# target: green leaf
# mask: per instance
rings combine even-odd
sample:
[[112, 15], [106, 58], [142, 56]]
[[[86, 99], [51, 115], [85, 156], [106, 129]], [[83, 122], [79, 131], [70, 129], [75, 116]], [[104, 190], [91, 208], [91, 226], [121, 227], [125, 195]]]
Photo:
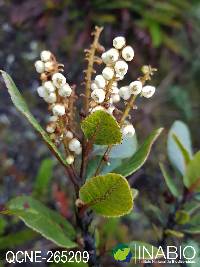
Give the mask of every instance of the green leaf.
[[175, 219], [176, 223], [182, 225], [188, 223], [190, 219], [190, 217], [189, 213], [183, 210], [178, 210], [175, 215]]
[[200, 209], [200, 202], [195, 200], [195, 197], [193, 201], [193, 199], [189, 201], [186, 202], [183, 207], [184, 209], [185, 210], [191, 215], [199, 209]]
[[22, 230], [15, 233], [12, 233], [5, 236], [0, 237], [0, 249], [13, 248], [17, 248], [15, 247], [20, 246], [33, 239], [39, 235], [35, 232], [29, 229], [25, 229], [27, 230]]
[[191, 217], [189, 224], [190, 222], [190, 224], [195, 226], [198, 225], [200, 226], [200, 214], [198, 213], [199, 214], [195, 214], [195, 215]]
[[42, 161], [42, 162], [38, 172], [34, 186], [33, 196], [37, 197], [41, 197], [45, 195], [49, 187], [49, 183], [53, 175], [53, 168], [55, 163], [51, 158], [47, 158]]
[[121, 216], [128, 213], [132, 210], [133, 206], [133, 197], [131, 189], [126, 179], [120, 175], [114, 173], [110, 173], [103, 176], [97, 176], [87, 180], [85, 184], [81, 188], [79, 194], [81, 199], [84, 203], [90, 207], [97, 213], [104, 216], [110, 217], [114, 217]]
[[[161, 251], [160, 251], [154, 246], [153, 246], [150, 244], [140, 241], [132, 241], [128, 244], [131, 249], [131, 251], [133, 255], [133, 259], [137, 260], [142, 259], [149, 259], [156, 258], [160, 258], [164, 255], [161, 255]], [[143, 247], [144, 249], [144, 255], [141, 255], [141, 249], [143, 252]]]
[[7, 221], [2, 217], [0, 217], [0, 234], [1, 236], [4, 232], [7, 225]]
[[51, 140], [48, 135], [45, 131], [40, 125], [31, 113], [26, 103], [11, 77], [5, 72], [3, 71], [1, 71], [3, 78], [8, 89], [8, 90], [9, 95], [10, 93], [11, 99], [16, 108], [24, 115], [34, 128], [41, 136], [45, 142], [48, 146], [50, 150], [54, 153], [58, 160], [65, 166], [68, 164], [66, 162], [57, 148]]
[[[96, 156], [88, 162], [86, 174], [86, 178], [90, 178], [94, 176], [96, 170], [99, 164], [102, 159], [102, 156]], [[122, 160], [119, 158], [112, 158], [110, 159], [109, 160], [109, 164], [104, 164], [102, 169], [101, 170], [99, 174], [103, 175], [111, 172], [116, 168], [122, 164]]]
[[200, 191], [200, 151], [196, 153], [193, 158], [187, 166], [184, 177], [183, 176], [184, 185], [188, 188], [193, 192], [197, 192]]
[[182, 154], [184, 161], [185, 166], [190, 162], [191, 158], [190, 154], [189, 153], [180, 141], [178, 137], [174, 134], [172, 134], [172, 136], [174, 140], [179, 148]]
[[10, 211], [16, 213], [18, 210], [18, 217], [29, 227], [40, 234], [47, 239], [51, 240], [53, 242], [58, 246], [67, 248], [71, 248], [76, 247], [76, 243], [70, 240], [75, 239], [75, 231], [70, 223], [58, 213], [46, 207], [38, 201], [30, 197], [26, 196], [20, 196], [10, 201], [7, 206]]
[[121, 174], [126, 177], [132, 174], [138, 170], [140, 168], [141, 168], [146, 161], [149, 155], [151, 148], [153, 144], [162, 132], [163, 128], [158, 128], [160, 129], [155, 130], [146, 138], [144, 142], [139, 148], [135, 154], [129, 159], [125, 160], [122, 165], [117, 168], [112, 172], [115, 172]]
[[184, 227], [183, 231], [190, 234], [200, 234], [200, 215], [199, 213], [194, 215], [190, 218], [190, 219], [189, 223], [186, 225]]
[[115, 119], [109, 114], [103, 111], [96, 111], [84, 119], [81, 124], [81, 127], [87, 139], [90, 139], [94, 144], [103, 145], [107, 145], [118, 144], [121, 142], [122, 136], [120, 129], [120, 127]]
[[168, 132], [167, 146], [168, 156], [170, 161], [175, 168], [183, 175], [184, 175], [185, 169], [186, 168], [184, 158], [180, 149], [174, 139], [173, 136], [175, 134], [181, 143], [188, 152], [190, 156], [192, 155], [191, 140], [190, 136], [190, 132], [186, 124], [181, 121], [175, 121], [171, 127], [169, 133]]
[[[109, 158], [114, 159], [122, 159], [131, 157], [136, 152], [137, 148], [137, 141], [136, 134], [132, 137], [127, 137], [123, 138], [122, 143], [118, 145], [113, 146], [109, 154]], [[103, 146], [95, 145], [94, 148], [93, 153], [94, 155], [103, 156], [107, 148], [107, 146]]]
[[162, 172], [163, 176], [168, 187], [173, 196], [174, 196], [178, 198], [180, 195], [179, 189], [178, 189], [177, 185], [176, 185], [174, 180], [167, 172], [163, 164], [161, 162], [160, 164], [160, 168]]
[[165, 232], [166, 235], [169, 236], [179, 238], [183, 238], [184, 237], [184, 233], [182, 233], [182, 232], [170, 229], [166, 229]]
[[154, 22], [156, 21], [149, 20], [148, 27], [151, 35], [152, 43], [154, 47], [159, 47], [161, 45], [162, 41], [162, 30], [159, 24], [160, 23]]
[[195, 226], [191, 225], [188, 225], [188, 227], [184, 229], [181, 230], [184, 232], [190, 234], [200, 234], [200, 225]]

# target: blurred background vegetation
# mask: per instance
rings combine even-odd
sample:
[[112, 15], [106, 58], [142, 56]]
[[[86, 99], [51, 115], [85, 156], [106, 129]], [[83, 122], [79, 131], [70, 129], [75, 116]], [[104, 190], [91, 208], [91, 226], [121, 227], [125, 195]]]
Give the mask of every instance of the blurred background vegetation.
[[[137, 79], [142, 64], [149, 64], [159, 69], [152, 82], [157, 88], [156, 96], [149, 100], [144, 100], [138, 104], [138, 108], [135, 112], [134, 124], [140, 141], [154, 128], [161, 126], [165, 127], [165, 131], [153, 151], [145, 167], [131, 178], [132, 185], [141, 191], [137, 212], [133, 219], [127, 218], [122, 222], [110, 221], [107, 226], [101, 229], [100, 238], [110, 234], [109, 241], [114, 245], [118, 242], [127, 242], [130, 232], [133, 239], [139, 239], [155, 243], [155, 235], [152, 220], [153, 213], [159, 214], [154, 205], [143, 215], [145, 202], [158, 204], [161, 209], [167, 210], [167, 201], [164, 181], [157, 162], [162, 159], [167, 165], [166, 146], [166, 138], [168, 130], [174, 121], [178, 119], [187, 123], [191, 131], [194, 152], [198, 150], [200, 143], [200, 122], [199, 118], [200, 98], [199, 88], [200, 80], [200, 0], [194, 0], [83, 0], [28, 0], [0, 0], [0, 67], [10, 73], [28, 101], [31, 109], [40, 122], [44, 125], [48, 115], [43, 101], [37, 97], [36, 90], [38, 83], [38, 78], [34, 68], [34, 63], [42, 49], [51, 50], [65, 66], [65, 72], [69, 81], [78, 85], [78, 91], [82, 91], [83, 70], [85, 66], [83, 50], [88, 47], [92, 39], [91, 33], [95, 25], [104, 26], [101, 42], [106, 48], [111, 47], [113, 36], [122, 35], [126, 37], [128, 43], [134, 47], [136, 57], [130, 65], [127, 80]], [[51, 206], [58, 209], [62, 214], [68, 218], [72, 217], [70, 194], [67, 184], [60, 169], [55, 166], [52, 173], [54, 163], [48, 161], [49, 152], [38, 137], [15, 109], [10, 101], [4, 85], [0, 83], [0, 207], [4, 207], [5, 203], [12, 197], [22, 193], [29, 193], [33, 191]], [[0, 219], [0, 249], [4, 250], [14, 244], [14, 240], [19, 243], [19, 247], [28, 240], [32, 238], [38, 239], [29, 231], [21, 235], [21, 243], [18, 236], [12, 237], [17, 231], [24, 231], [23, 224], [19, 224], [15, 219], [9, 217], [8, 220]], [[50, 170], [44, 187], [50, 183], [48, 179], [53, 178], [47, 191], [38, 193], [37, 188], [40, 188], [40, 176], [42, 171], [37, 172], [43, 159], [43, 168]], [[26, 243], [25, 248], [32, 245]]]

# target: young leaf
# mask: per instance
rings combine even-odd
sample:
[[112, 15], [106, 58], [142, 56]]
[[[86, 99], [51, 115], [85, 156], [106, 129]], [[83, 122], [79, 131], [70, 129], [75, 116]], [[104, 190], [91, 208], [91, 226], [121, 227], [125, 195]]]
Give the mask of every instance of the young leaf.
[[[158, 257], [162, 258], [161, 252], [154, 246], [153, 246], [150, 244], [140, 241], [133, 241], [128, 244], [131, 249], [132, 255], [133, 253], [133, 259], [135, 260], [144, 259], [148, 260], [146, 259], [160, 258]], [[141, 248], [143, 248], [144, 254], [144, 256], [142, 252], [141, 254]]]
[[131, 189], [126, 179], [120, 175], [114, 173], [110, 173], [103, 176], [97, 176], [87, 180], [85, 184], [81, 188], [79, 194], [80, 198], [85, 204], [93, 209], [97, 213], [104, 216], [110, 217], [114, 217], [121, 216], [128, 213], [132, 210], [133, 206], [133, 197]]
[[144, 142], [139, 148], [135, 154], [130, 158], [124, 161], [122, 165], [116, 168], [113, 172], [119, 173], [120, 174], [126, 177], [132, 174], [142, 167], [142, 166], [146, 161], [150, 152], [151, 148], [153, 144], [162, 132], [163, 128], [158, 128], [160, 129], [155, 130], [148, 136]]
[[49, 188], [48, 184], [49, 184], [51, 177], [52, 179], [53, 171], [54, 163], [55, 163], [51, 158], [47, 158], [42, 161], [42, 162], [38, 172], [34, 186], [33, 196], [37, 197], [35, 196], [40, 197], [44, 196], [47, 191], [48, 187]]
[[195, 192], [199, 192], [200, 190], [200, 151], [196, 153], [193, 158], [187, 166], [184, 177], [183, 178], [184, 184], [190, 191]]
[[[76, 243], [70, 240], [75, 239], [75, 231], [70, 223], [58, 213], [46, 207], [38, 201], [30, 197], [26, 196], [21, 196], [11, 200], [7, 205], [9, 210], [14, 212], [26, 225], [46, 238], [52, 241], [58, 246], [67, 248], [71, 248], [76, 247]], [[19, 210], [19, 214], [15, 213]]]
[[174, 139], [173, 136], [175, 134], [181, 143], [188, 152], [190, 156], [192, 155], [191, 140], [190, 136], [190, 132], [186, 124], [181, 121], [175, 121], [171, 127], [169, 133], [168, 132], [167, 146], [168, 156], [170, 161], [175, 168], [183, 175], [184, 175], [185, 169], [185, 163], [184, 158], [180, 149]]
[[5, 72], [3, 71], [1, 71], [4, 81], [8, 89], [8, 93], [10, 94], [11, 98], [12, 101], [16, 108], [24, 115], [34, 128], [41, 136], [48, 146], [50, 150], [54, 153], [58, 160], [65, 166], [68, 164], [66, 162], [57, 148], [51, 140], [48, 135], [40, 125], [35, 118], [31, 113], [25, 101], [20, 93], [11, 77]]
[[81, 127], [87, 139], [90, 139], [94, 144], [101, 145], [106, 145], [119, 144], [121, 141], [122, 135], [120, 129], [120, 128], [117, 122], [112, 116], [107, 113], [103, 111], [96, 111], [84, 119], [81, 124]]
[[167, 185], [167, 186], [172, 194], [173, 196], [178, 198], [180, 195], [180, 193], [176, 184], [175, 183], [174, 179], [168, 174], [163, 164], [161, 162], [160, 164], [160, 168], [162, 172], [164, 178]]

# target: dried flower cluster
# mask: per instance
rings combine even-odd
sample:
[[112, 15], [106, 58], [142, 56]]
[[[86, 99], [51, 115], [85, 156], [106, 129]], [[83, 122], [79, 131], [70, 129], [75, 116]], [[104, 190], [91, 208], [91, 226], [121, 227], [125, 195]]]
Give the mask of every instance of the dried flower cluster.
[[63, 65], [58, 63], [54, 55], [49, 51], [41, 51], [41, 60], [36, 61], [35, 64], [36, 71], [41, 74], [40, 77], [42, 85], [37, 88], [37, 91], [40, 97], [42, 97], [49, 105], [49, 110], [53, 113], [49, 118], [49, 122], [46, 128], [46, 130], [50, 135], [57, 145], [63, 142], [67, 151], [67, 162], [71, 165], [74, 161], [74, 155], [77, 154], [77, 155], [81, 153], [82, 149], [80, 141], [76, 138], [70, 128], [71, 115], [70, 108], [70, 103], [73, 97], [73, 91], [69, 84], [66, 81], [66, 77], [61, 73]]

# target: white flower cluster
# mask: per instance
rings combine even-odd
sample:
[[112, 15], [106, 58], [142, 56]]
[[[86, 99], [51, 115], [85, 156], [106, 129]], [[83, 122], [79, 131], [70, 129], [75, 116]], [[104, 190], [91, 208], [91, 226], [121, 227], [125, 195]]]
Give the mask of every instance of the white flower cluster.
[[[36, 61], [35, 64], [36, 71], [41, 74], [42, 85], [37, 88], [37, 91], [40, 97], [42, 97], [49, 105], [50, 110], [52, 110], [53, 115], [49, 118], [49, 122], [45, 130], [50, 134], [60, 132], [56, 130], [60, 128], [59, 121], [63, 119], [67, 118], [67, 111], [69, 104], [68, 96], [69, 98], [72, 93], [72, 89], [68, 83], [66, 82], [66, 78], [63, 74], [59, 72], [59, 68], [60, 64], [58, 64], [55, 58], [51, 52], [46, 50], [41, 52], [40, 56], [41, 60]], [[66, 138], [69, 150], [73, 153], [77, 155], [81, 153], [82, 149], [81, 145], [78, 139], [74, 138], [72, 131], [66, 131], [63, 135], [63, 132], [59, 138], [59, 139]], [[67, 161], [70, 164], [72, 164], [74, 160], [73, 154], [68, 156]]]
[[[58, 65], [53, 56], [51, 52], [46, 50], [41, 52], [41, 60], [36, 61], [35, 64], [36, 71], [41, 74], [46, 73], [47, 75], [44, 77], [48, 77], [48, 75], [51, 79], [44, 81], [43, 82], [41, 87], [40, 85], [37, 89], [39, 96], [43, 98], [47, 103], [52, 104], [56, 103], [57, 101], [58, 96], [65, 97], [71, 96], [72, 90], [68, 83], [66, 83], [66, 79], [64, 75], [58, 72], [54, 71], [58, 69], [57, 65]], [[53, 106], [53, 111], [54, 115], [61, 116], [65, 114], [65, 108], [63, 105], [59, 104], [55, 104], [54, 108]]]
[[[131, 46], [126, 46], [126, 41], [124, 37], [116, 37], [113, 41], [113, 47], [102, 54], [102, 61], [107, 66], [102, 70], [102, 74], [96, 76], [91, 86], [92, 92], [91, 97], [95, 103], [91, 107], [90, 111], [93, 112], [97, 110], [104, 110], [111, 114], [112, 114], [115, 109], [114, 104], [120, 102], [120, 91], [118, 87], [118, 81], [123, 79], [128, 70], [128, 65], [125, 61], [131, 61], [134, 56], [134, 51]], [[105, 102], [107, 93], [109, 96], [109, 104], [105, 109]]]
[[[155, 91], [155, 87], [149, 85], [143, 86], [142, 81], [138, 80], [132, 82], [126, 86], [118, 87], [119, 81], [123, 80], [128, 70], [128, 66], [127, 62], [133, 61], [134, 55], [134, 51], [132, 47], [126, 44], [126, 39], [120, 36], [113, 39], [113, 47], [102, 54], [102, 62], [106, 65], [101, 74], [96, 76], [94, 80], [91, 85], [91, 95], [92, 101], [90, 107], [90, 113], [99, 110], [104, 110], [112, 115], [115, 108], [115, 104], [119, 102], [121, 98], [122, 100], [128, 101], [132, 95], [140, 95], [144, 97], [149, 98], [153, 95]], [[122, 128], [123, 136], [132, 136], [135, 132], [134, 128], [131, 124], [126, 122]]]

